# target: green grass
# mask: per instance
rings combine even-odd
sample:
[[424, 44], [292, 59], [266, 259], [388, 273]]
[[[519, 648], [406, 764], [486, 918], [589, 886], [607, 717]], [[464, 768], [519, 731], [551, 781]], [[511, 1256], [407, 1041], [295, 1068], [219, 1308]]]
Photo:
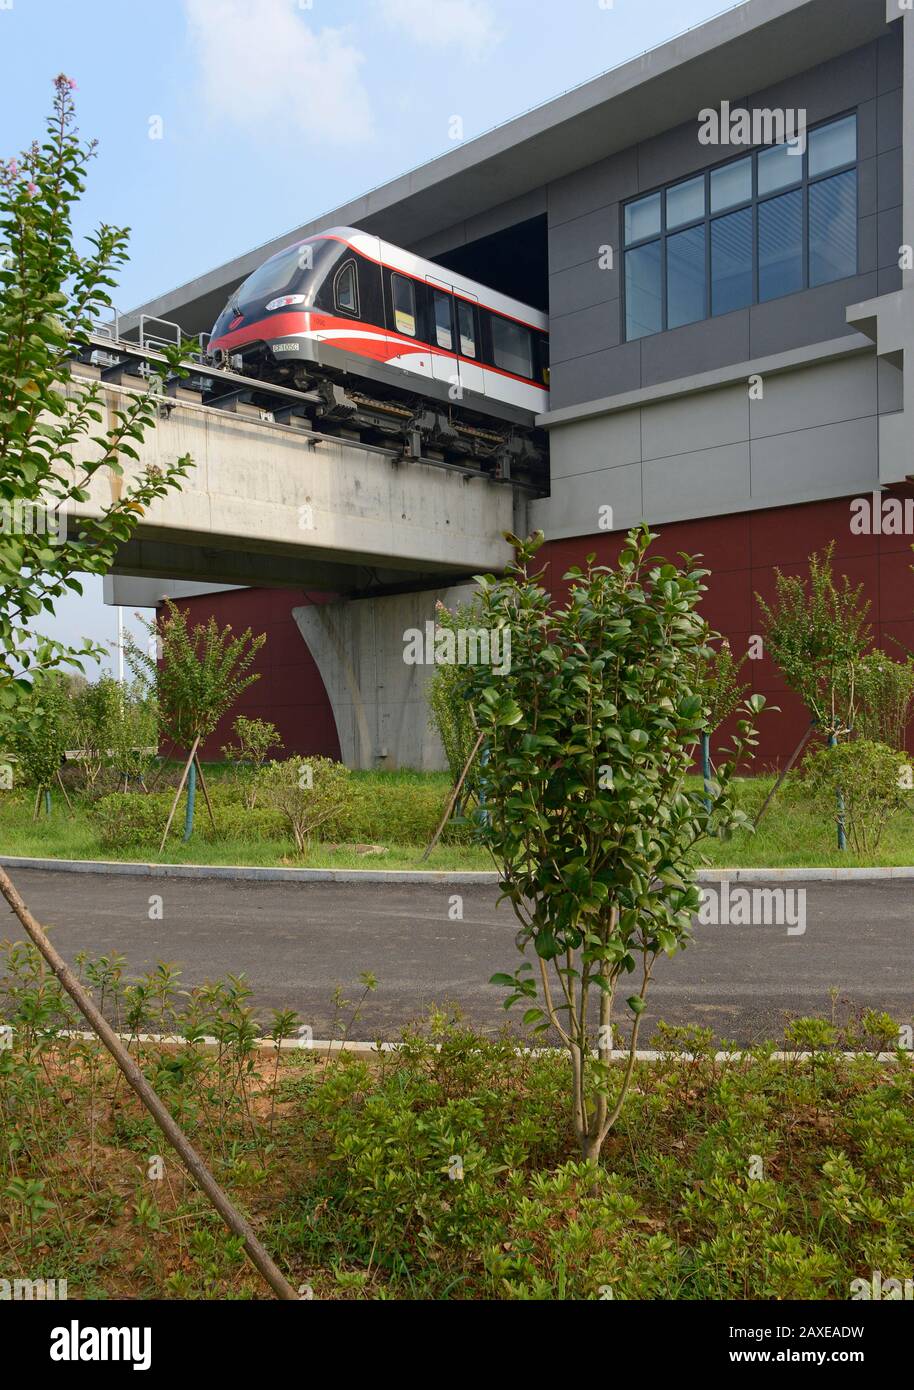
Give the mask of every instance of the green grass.
[[[78, 797], [71, 814], [57, 792], [50, 819], [32, 820], [32, 797], [25, 791], [0, 793], [0, 853], [12, 856], [195, 864], [366, 869], [492, 870], [492, 858], [480, 846], [452, 841], [439, 844], [427, 862], [421, 857], [446, 802], [450, 784], [447, 775], [402, 771], [352, 774], [360, 789], [357, 811], [345, 832], [333, 842], [315, 845], [307, 856], [296, 856], [292, 841], [276, 827], [245, 834], [245, 817], [235, 814], [226, 833], [211, 837], [203, 801], [199, 797], [195, 835], [188, 845], [177, 835], [170, 839], [163, 854], [158, 853], [159, 834], [148, 834], [128, 844], [106, 845]], [[887, 828], [876, 855], [864, 861], [851, 850], [838, 852], [834, 822], [827, 809], [810, 803], [799, 788], [788, 784], [777, 795], [756, 834], [740, 832], [730, 841], [704, 841], [699, 862], [709, 867], [839, 867], [908, 866], [914, 864], [914, 813], [900, 812]], [[774, 781], [768, 777], [741, 780], [736, 787], [741, 806], [754, 817]], [[217, 802], [217, 822], [220, 818], [219, 799], [232, 795], [227, 766], [215, 764], [205, 768]], [[380, 844], [385, 854], [360, 854], [355, 844]], [[164, 814], [157, 812], [151, 820], [164, 823]], [[183, 824], [183, 806], [176, 820]]]
[[[909, 1051], [878, 1058], [899, 1039], [896, 1020], [869, 1013], [831, 1020], [795, 1020], [787, 1030], [788, 1061], [773, 1058], [768, 1043], [720, 1062], [710, 1029], [657, 1027], [658, 1062], [637, 1064], [631, 1089], [596, 1170], [581, 1164], [570, 1130], [570, 1066], [561, 1051], [518, 1051], [515, 1036], [480, 1037], [442, 1007], [405, 1033], [401, 1049], [365, 1058], [339, 1052], [253, 1050], [257, 1024], [291, 1037], [299, 1019], [261, 1014], [243, 981], [235, 977], [185, 992], [175, 971], [163, 966], [130, 983], [118, 957], [81, 962], [113, 1020], [131, 1010], [132, 1054], [229, 1195], [247, 1216], [290, 1283], [320, 1300], [573, 1301], [628, 1300], [849, 1300], [856, 1279], [914, 1279], [914, 1069]], [[16, 1047], [0, 1051], [0, 1235], [9, 1270], [37, 1279], [67, 1279], [70, 1299], [262, 1299], [268, 1292], [206, 1201], [162, 1142], [160, 1133], [98, 1044], [55, 1034], [79, 1024], [56, 979], [21, 945], [0, 947], [0, 1022], [11, 1024]], [[164, 1047], [135, 1035], [188, 1029], [221, 1037], [218, 1050], [185, 1043]], [[359, 998], [338, 1004], [341, 1036], [359, 1015]], [[150, 1180], [148, 1156], [165, 1152], [164, 1181]], [[606, 1081], [612, 1094], [621, 1083], [618, 1066]]]

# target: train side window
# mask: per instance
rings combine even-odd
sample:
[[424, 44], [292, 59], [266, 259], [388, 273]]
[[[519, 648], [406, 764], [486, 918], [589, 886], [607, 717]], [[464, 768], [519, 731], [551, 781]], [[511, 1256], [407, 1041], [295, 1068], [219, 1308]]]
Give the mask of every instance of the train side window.
[[548, 387], [550, 383], [550, 373], [549, 340], [547, 336], [541, 336], [538, 341], [539, 345], [539, 370], [540, 378], [543, 384]]
[[399, 333], [412, 337], [417, 337], [417, 323], [415, 285], [413, 281], [394, 273], [391, 277], [391, 289], [395, 328]]
[[493, 314], [491, 318], [491, 327], [494, 365], [507, 372], [530, 379], [534, 377], [532, 355], [532, 336], [529, 330], [520, 324]]
[[436, 345], [448, 351], [453, 351], [453, 334], [451, 312], [451, 296], [438, 290], [432, 290], [433, 312]]
[[358, 285], [356, 263], [349, 259], [338, 271], [335, 277], [334, 284], [335, 305], [339, 311], [358, 316]]
[[457, 300], [457, 314], [460, 351], [461, 355], [468, 358], [477, 358], [475, 318], [473, 307], [467, 301]]

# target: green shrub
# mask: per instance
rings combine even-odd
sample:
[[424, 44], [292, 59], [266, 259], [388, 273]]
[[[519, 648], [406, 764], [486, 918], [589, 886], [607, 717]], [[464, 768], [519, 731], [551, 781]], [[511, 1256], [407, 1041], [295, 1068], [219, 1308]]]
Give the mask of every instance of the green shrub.
[[[374, 842], [412, 846], [427, 846], [443, 813], [449, 791], [444, 780], [421, 778], [407, 780], [391, 775], [390, 778], [353, 779], [354, 796], [348, 807], [328, 824], [325, 838], [351, 843]], [[449, 824], [442, 835], [444, 843], [469, 843], [473, 831], [465, 825]]]
[[292, 834], [299, 854], [305, 852], [315, 838], [318, 830], [326, 833], [327, 825], [344, 817], [354, 795], [349, 767], [318, 755], [271, 763], [259, 771], [255, 786], [264, 803], [282, 816]]
[[[116, 793], [105, 796], [89, 807], [89, 817], [98, 834], [103, 848], [115, 851], [150, 849], [157, 848], [173, 795], [165, 793]], [[240, 800], [215, 786], [209, 789], [216, 820], [215, 832], [207, 816], [202, 824], [200, 832], [205, 841], [241, 838], [251, 840], [283, 838], [285, 829], [282, 817], [266, 808], [247, 809]], [[170, 832], [170, 840], [180, 840], [181, 828], [175, 819]]]
[[806, 784], [813, 792], [826, 795], [833, 800], [840, 795], [843, 801], [845, 823], [856, 852], [864, 856], [875, 852], [888, 822], [901, 807], [911, 804], [911, 774], [909, 757], [883, 744], [863, 739], [855, 739], [817, 750], [806, 759], [803, 776]]

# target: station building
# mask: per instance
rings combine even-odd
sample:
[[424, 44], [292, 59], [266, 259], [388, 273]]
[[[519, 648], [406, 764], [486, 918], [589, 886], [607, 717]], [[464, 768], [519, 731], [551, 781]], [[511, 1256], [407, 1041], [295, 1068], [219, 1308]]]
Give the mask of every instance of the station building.
[[[331, 225], [357, 226], [549, 312], [551, 361], [549, 410], [538, 421], [549, 434], [550, 495], [519, 502], [518, 526], [544, 530], [551, 583], [590, 552], [613, 558], [628, 527], [645, 520], [660, 534], [659, 554], [700, 553], [712, 573], [704, 612], [739, 652], [761, 628], [756, 594], [771, 598], [775, 572], [805, 573], [809, 555], [834, 540], [836, 569], [865, 586], [877, 641], [892, 654], [914, 650], [912, 529], [891, 519], [914, 497], [914, 21], [910, 0], [750, 0], [734, 9], [143, 307], [196, 333], [209, 327], [233, 288], [273, 251]], [[268, 588], [218, 592], [178, 589], [193, 613], [268, 632], [262, 679], [246, 696], [246, 712], [274, 719], [291, 751], [331, 754], [359, 766], [434, 765], [440, 754], [429, 731], [416, 671], [377, 657], [385, 642], [402, 652], [402, 633], [466, 590], [429, 590], [352, 599], [330, 633], [326, 615], [342, 602], [330, 594]], [[762, 764], [781, 762], [792, 750], [807, 718], [765, 657], [746, 665], [751, 685], [783, 709], [763, 730]]]

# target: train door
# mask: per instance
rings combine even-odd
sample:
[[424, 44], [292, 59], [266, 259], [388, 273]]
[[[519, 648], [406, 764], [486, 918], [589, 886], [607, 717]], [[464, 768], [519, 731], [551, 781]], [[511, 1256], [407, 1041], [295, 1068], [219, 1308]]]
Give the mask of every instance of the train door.
[[[474, 297], [461, 291], [457, 295], [452, 285], [435, 277], [427, 276], [430, 300], [430, 319], [435, 378], [461, 390], [479, 395], [485, 394], [483, 369], [480, 364], [479, 325], [478, 303]], [[452, 398], [458, 399], [455, 391]]]

